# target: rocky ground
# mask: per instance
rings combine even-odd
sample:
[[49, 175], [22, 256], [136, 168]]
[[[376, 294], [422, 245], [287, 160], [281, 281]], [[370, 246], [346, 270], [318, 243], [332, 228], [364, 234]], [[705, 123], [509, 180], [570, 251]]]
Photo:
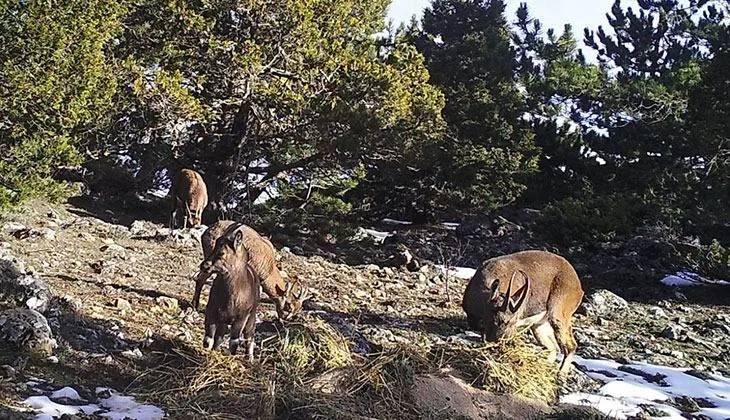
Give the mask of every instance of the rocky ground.
[[[73, 386], [88, 401], [101, 401], [94, 390], [100, 387], [134, 392], [146, 373], [145, 359], [160, 348], [158, 343], [170, 340], [198, 348], [202, 340], [202, 315], [189, 308], [194, 285], [192, 277], [202, 257], [197, 238], [203, 231], [171, 232], [161, 225], [107, 212], [89, 212], [73, 206], [54, 206], [36, 203], [0, 221], [0, 257], [15, 257], [24, 268], [22, 275], [41, 279], [56, 298], [55, 308], [38, 308], [47, 318], [54, 337], [38, 345], [41, 358], [11, 349], [0, 354], [0, 405], [6, 406], [4, 415], [25, 418], [31, 410], [20, 402], [38, 393], [38, 382]], [[530, 215], [520, 214], [509, 220], [503, 218], [454, 226], [416, 227], [386, 223], [375, 228], [395, 233], [382, 244], [366, 239], [357, 243], [325, 244], [276, 234], [272, 239], [280, 251], [280, 267], [287, 277], [306, 281], [313, 295], [305, 311], [330, 323], [351, 340], [353, 353], [365, 354], [401, 344], [429, 347], [456, 340], [470, 340], [459, 302], [467, 280], [446, 274], [437, 265], [474, 267], [482, 258], [527, 248], [555, 249], [531, 237], [522, 220]], [[676, 268], [661, 262], [662, 246], [637, 239], [631, 248], [609, 244], [594, 250], [565, 250], [584, 282], [588, 297], [575, 319], [579, 355], [585, 359], [610, 359], [625, 367], [640, 363], [691, 369], [699, 375], [720, 375], [730, 378], [730, 312], [727, 286], [678, 289], [662, 285], [658, 280]], [[578, 392], [595, 393], [607, 379], [579, 373], [562, 386], [562, 395]], [[256, 340], [261, 344], [276, 328], [274, 306], [263, 304]], [[666, 404], [684, 413], [698, 413], [708, 401], [686, 401], [674, 395]], [[426, 376], [415, 383], [426, 395], [439, 387], [458, 388]], [[651, 408], [627, 412], [629, 416], [651, 416]], [[13, 306], [12, 302], [0, 300], [0, 311]], [[466, 416], [477, 417], [485, 413], [467, 411]]]

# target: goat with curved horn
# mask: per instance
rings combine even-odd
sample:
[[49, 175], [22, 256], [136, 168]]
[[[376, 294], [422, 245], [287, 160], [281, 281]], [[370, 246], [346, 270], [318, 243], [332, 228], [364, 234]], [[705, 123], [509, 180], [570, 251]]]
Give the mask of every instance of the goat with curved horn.
[[[295, 281], [285, 281], [276, 264], [276, 250], [271, 242], [257, 233], [254, 229], [246, 225], [231, 221], [223, 220], [213, 224], [204, 232], [201, 238], [202, 251], [206, 259], [212, 251], [217, 239], [225, 235], [238, 231], [242, 233], [243, 245], [250, 257], [249, 264], [256, 275], [260, 278], [263, 291], [273, 300], [278, 318], [282, 320], [290, 320], [300, 312], [302, 307], [301, 303], [291, 297]], [[201, 275], [196, 278], [196, 288], [193, 300], [194, 308], [198, 308], [199, 296], [208, 277]]]
[[[543, 251], [524, 251], [490, 259], [484, 262], [469, 282], [462, 301], [462, 306], [466, 313], [469, 327], [481, 333], [483, 338], [493, 341], [514, 335], [520, 327], [530, 327], [538, 342], [549, 350], [551, 359], [556, 357], [558, 350], [565, 355], [560, 367], [560, 373], [566, 373], [570, 367], [577, 346], [572, 331], [572, 316], [579, 306], [583, 296], [582, 286], [577, 274], [568, 261], [558, 255]], [[517, 273], [521, 274], [522, 280], [517, 277]]]

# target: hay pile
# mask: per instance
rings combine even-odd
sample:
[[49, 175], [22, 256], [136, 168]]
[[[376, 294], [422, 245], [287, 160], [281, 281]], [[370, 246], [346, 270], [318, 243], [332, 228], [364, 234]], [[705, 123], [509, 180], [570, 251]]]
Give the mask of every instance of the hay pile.
[[415, 375], [436, 372], [447, 367], [458, 371], [462, 376], [491, 391], [515, 394], [544, 401], [554, 401], [556, 385], [556, 367], [547, 363], [545, 356], [519, 338], [485, 346], [472, 346], [450, 343], [430, 348], [402, 346], [386, 349], [376, 354], [361, 356], [352, 353], [350, 341], [320, 318], [310, 317], [266, 339], [260, 345], [260, 356], [252, 366], [241, 356], [230, 357], [220, 352], [206, 352], [199, 348], [177, 347], [166, 352], [164, 362], [138, 382], [146, 391], [144, 396], [163, 405], [172, 417], [223, 419], [292, 417], [299, 418], [422, 418], [410, 395]]

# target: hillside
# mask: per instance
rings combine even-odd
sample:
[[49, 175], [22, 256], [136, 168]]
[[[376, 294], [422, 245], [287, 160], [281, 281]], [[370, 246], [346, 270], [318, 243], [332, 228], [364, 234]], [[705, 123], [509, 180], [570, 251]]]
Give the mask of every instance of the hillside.
[[[171, 418], [333, 418], [345, 413], [348, 418], [422, 418], [453, 418], [456, 414], [472, 418], [581, 417], [595, 415], [567, 404], [592, 405], [606, 414], [620, 418], [688, 414], [720, 418], [730, 417], [730, 321], [726, 285], [674, 288], [660, 283], [662, 267], [636, 253], [627, 257], [609, 249], [594, 259], [575, 258], [574, 263], [587, 291], [584, 305], [575, 317], [579, 359], [569, 381], [555, 384], [555, 366], [547, 365], [529, 337], [484, 347], [467, 329], [460, 303], [466, 279], [444, 274], [435, 264], [475, 266], [478, 259], [522, 248], [543, 247], [517, 224], [500, 218], [476, 228], [445, 226], [409, 226], [384, 223], [396, 233], [382, 244], [367, 240], [337, 245], [318, 245], [311, 240], [274, 236], [285, 276], [305, 281], [314, 295], [297, 321], [282, 327], [276, 323], [272, 304], [260, 307], [256, 336], [256, 362], [251, 367], [241, 358], [202, 351], [202, 315], [189, 308], [194, 274], [202, 256], [196, 238], [203, 230], [170, 233], [166, 227], [139, 220], [124, 226], [113, 221], [130, 219], [107, 211], [101, 218], [74, 206], [52, 206], [37, 202], [2, 220], [0, 255], [5, 261], [14, 256], [27, 275], [47, 283], [53, 296], [47, 315], [57, 346], [50, 357], [36, 357], [9, 347], [0, 355], [0, 417], [31, 418], [33, 411], [23, 400], [49, 415], [74, 414], [79, 418], [96, 418], [101, 415], [157, 419], [161, 410]], [[416, 255], [421, 267], [409, 271], [397, 258], [404, 248]], [[619, 267], [621, 276], [644, 267], [651, 273], [635, 273], [630, 281], [610, 283]], [[0, 288], [0, 310], [12, 307], [10, 290]]]

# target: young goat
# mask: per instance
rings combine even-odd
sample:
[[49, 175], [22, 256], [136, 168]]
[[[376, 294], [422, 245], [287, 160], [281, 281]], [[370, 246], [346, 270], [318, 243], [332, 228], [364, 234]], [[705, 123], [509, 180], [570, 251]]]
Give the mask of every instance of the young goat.
[[518, 328], [530, 326], [533, 334], [540, 344], [550, 350], [550, 359], [554, 362], [558, 349], [564, 356], [559, 372], [564, 375], [569, 369], [577, 346], [573, 335], [571, 318], [581, 302], [583, 295], [581, 284], [576, 272], [569, 262], [562, 257], [548, 252], [534, 250], [521, 252], [489, 259], [483, 263], [468, 284], [463, 299], [462, 306], [466, 313], [470, 329], [481, 332], [484, 339], [495, 341], [503, 337], [513, 335]]
[[192, 227], [200, 226], [202, 219], [202, 214], [208, 203], [207, 187], [199, 173], [190, 169], [181, 169], [173, 179], [171, 191], [173, 204], [173, 209], [171, 215], [170, 228], [174, 229], [176, 225], [176, 219], [178, 210], [183, 211], [184, 217], [183, 228], [187, 228], [188, 223]]
[[200, 270], [208, 276], [216, 275], [211, 289], [209, 301], [205, 313], [205, 335], [203, 344], [206, 349], [218, 349], [229, 325], [231, 325], [229, 350], [231, 354], [236, 354], [242, 337], [247, 350], [249, 360], [253, 361], [254, 339], [256, 313], [260, 298], [259, 291], [259, 280], [249, 264], [248, 253], [244, 245], [244, 233], [239, 229], [234, 229], [218, 239], [210, 255], [201, 263]]
[[[249, 263], [255, 273], [261, 280], [264, 292], [273, 300], [279, 319], [290, 320], [301, 311], [304, 301], [309, 297], [306, 289], [300, 286], [300, 290], [296, 297], [292, 291], [294, 283], [284, 281], [276, 265], [276, 250], [269, 240], [261, 236], [253, 228], [231, 221], [223, 220], [213, 224], [202, 234], [201, 241], [204, 258], [208, 257], [213, 251], [217, 239], [234, 230], [240, 230], [243, 235], [243, 245], [250, 257]], [[208, 276], [201, 271], [196, 280], [196, 285], [192, 303], [193, 307], [198, 310], [200, 295]]]

